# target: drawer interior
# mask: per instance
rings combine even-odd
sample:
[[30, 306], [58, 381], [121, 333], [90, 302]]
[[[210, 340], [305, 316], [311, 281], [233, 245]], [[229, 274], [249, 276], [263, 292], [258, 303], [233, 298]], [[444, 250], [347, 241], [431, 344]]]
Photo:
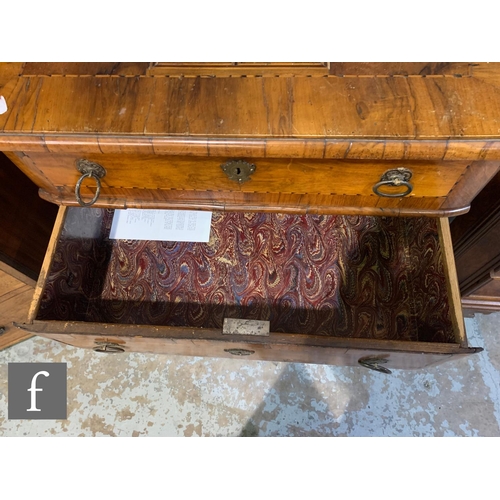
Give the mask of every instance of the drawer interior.
[[36, 318], [41, 321], [75, 321], [138, 325], [159, 325], [205, 329], [222, 328], [224, 318], [269, 320], [271, 332], [322, 336], [448, 343], [457, 343], [448, 288], [444, 250], [441, 242], [437, 219], [323, 215], [296, 215], [265, 213], [213, 213], [210, 241], [206, 243], [189, 243], [125, 240], [110, 240], [109, 235], [114, 209], [68, 208], [47, 275]]

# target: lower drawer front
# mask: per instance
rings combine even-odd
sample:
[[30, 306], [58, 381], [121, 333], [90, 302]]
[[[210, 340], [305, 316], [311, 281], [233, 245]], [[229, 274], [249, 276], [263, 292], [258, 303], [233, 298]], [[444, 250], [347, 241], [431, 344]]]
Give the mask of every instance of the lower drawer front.
[[[382, 161], [291, 159], [274, 159], [256, 158], [250, 159], [245, 163], [254, 167], [247, 171], [244, 163], [228, 164], [233, 159], [225, 157], [118, 155], [87, 155], [83, 159], [101, 165], [106, 173], [100, 180], [102, 188], [95, 206], [123, 208], [191, 208], [195, 207], [218, 210], [252, 210], [301, 213], [352, 213], [357, 211], [367, 214], [451, 214], [468, 209], [468, 200], [463, 200], [456, 205], [444, 202], [469, 169], [470, 161]], [[76, 167], [82, 158], [76, 155], [30, 153], [23, 156], [17, 164], [29, 174], [36, 170], [39, 179], [45, 179], [43, 187], [53, 202], [76, 206], [75, 187], [82, 174]], [[384, 173], [403, 168], [411, 177], [395, 186], [388, 183]], [[96, 183], [95, 179], [85, 179], [80, 186], [82, 201], [89, 202], [94, 196]]]
[[[37, 333], [41, 336], [67, 344], [83, 348], [90, 348], [99, 353], [118, 354], [125, 352], [134, 352], [236, 359], [309, 363], [345, 366], [361, 366], [386, 373], [392, 369], [418, 369], [433, 365], [476, 352], [474, 349], [461, 348], [457, 346], [442, 346], [419, 344], [408, 346], [387, 343], [385, 349], [379, 344], [378, 350], [373, 345], [371, 349], [353, 346], [335, 347], [332, 342], [322, 342], [318, 339], [303, 339], [305, 343], [294, 344], [276, 334], [265, 340], [257, 341], [248, 339], [243, 341], [200, 338], [192, 339], [179, 337], [173, 338], [169, 335], [162, 337], [145, 337], [138, 335], [102, 335], [79, 333]], [[80, 330], [75, 324], [73, 330]]]
[[[357, 364], [361, 358], [378, 358], [372, 364], [390, 364], [394, 367], [418, 367], [475, 351], [467, 347], [454, 271], [447, 221], [438, 219], [353, 216], [325, 216], [248, 213], [214, 213], [209, 243], [158, 242], [108, 239], [114, 210], [101, 209], [61, 208], [32, 309], [32, 324], [25, 327], [36, 333], [74, 345], [94, 347], [110, 344], [104, 351], [121, 351], [115, 344], [127, 351], [160, 352], [204, 356], [244, 356], [248, 358], [338, 364]], [[269, 321], [270, 336], [222, 335], [224, 318]]]

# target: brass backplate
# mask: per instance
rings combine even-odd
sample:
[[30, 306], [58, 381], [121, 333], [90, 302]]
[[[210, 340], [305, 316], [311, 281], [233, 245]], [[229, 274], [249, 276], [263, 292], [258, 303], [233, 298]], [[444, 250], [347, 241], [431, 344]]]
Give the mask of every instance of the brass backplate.
[[97, 163], [84, 159], [79, 159], [76, 163], [76, 167], [79, 172], [84, 175], [90, 175], [98, 178], [102, 178], [106, 175], [106, 171], [104, 167], [103, 167]]
[[224, 351], [230, 354], [238, 356], [246, 356], [251, 355], [255, 353], [255, 351], [251, 350], [235, 348], [231, 349], [224, 349]]
[[391, 181], [395, 185], [400, 185], [401, 183], [408, 182], [412, 177], [412, 172], [404, 167], [400, 167], [400, 168], [388, 170], [382, 176], [380, 180], [382, 182], [387, 182]]

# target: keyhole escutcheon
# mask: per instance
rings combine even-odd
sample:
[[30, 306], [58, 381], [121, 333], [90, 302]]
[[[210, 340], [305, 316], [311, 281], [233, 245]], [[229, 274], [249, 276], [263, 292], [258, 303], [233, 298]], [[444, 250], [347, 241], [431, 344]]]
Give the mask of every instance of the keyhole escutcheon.
[[250, 163], [243, 160], [231, 160], [221, 165], [221, 167], [224, 172], [230, 180], [233, 180], [241, 184], [250, 180], [252, 180], [250, 176], [254, 173], [256, 169], [255, 165]]

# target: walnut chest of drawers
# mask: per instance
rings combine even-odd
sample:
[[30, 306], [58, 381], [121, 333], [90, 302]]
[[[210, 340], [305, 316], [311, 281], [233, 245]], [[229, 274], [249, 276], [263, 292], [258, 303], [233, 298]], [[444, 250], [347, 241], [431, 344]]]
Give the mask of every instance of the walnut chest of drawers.
[[[352, 65], [345, 63], [205, 64], [133, 63], [44, 64], [22, 63], [0, 65], [0, 90], [9, 108], [0, 117], [0, 149], [39, 186], [41, 197], [61, 206], [35, 295], [28, 323], [19, 327], [62, 342], [107, 352], [137, 351], [221, 357], [238, 355], [256, 359], [361, 365], [383, 371], [393, 368], [418, 368], [478, 351], [468, 346], [462, 315], [448, 220], [467, 212], [473, 198], [500, 168], [500, 91], [490, 83], [497, 80], [498, 66], [467, 63], [415, 63]], [[212, 232], [208, 244], [109, 240], [109, 229], [114, 209], [127, 208], [213, 210]], [[226, 319], [270, 322], [269, 335], [239, 334], [222, 329]]]

